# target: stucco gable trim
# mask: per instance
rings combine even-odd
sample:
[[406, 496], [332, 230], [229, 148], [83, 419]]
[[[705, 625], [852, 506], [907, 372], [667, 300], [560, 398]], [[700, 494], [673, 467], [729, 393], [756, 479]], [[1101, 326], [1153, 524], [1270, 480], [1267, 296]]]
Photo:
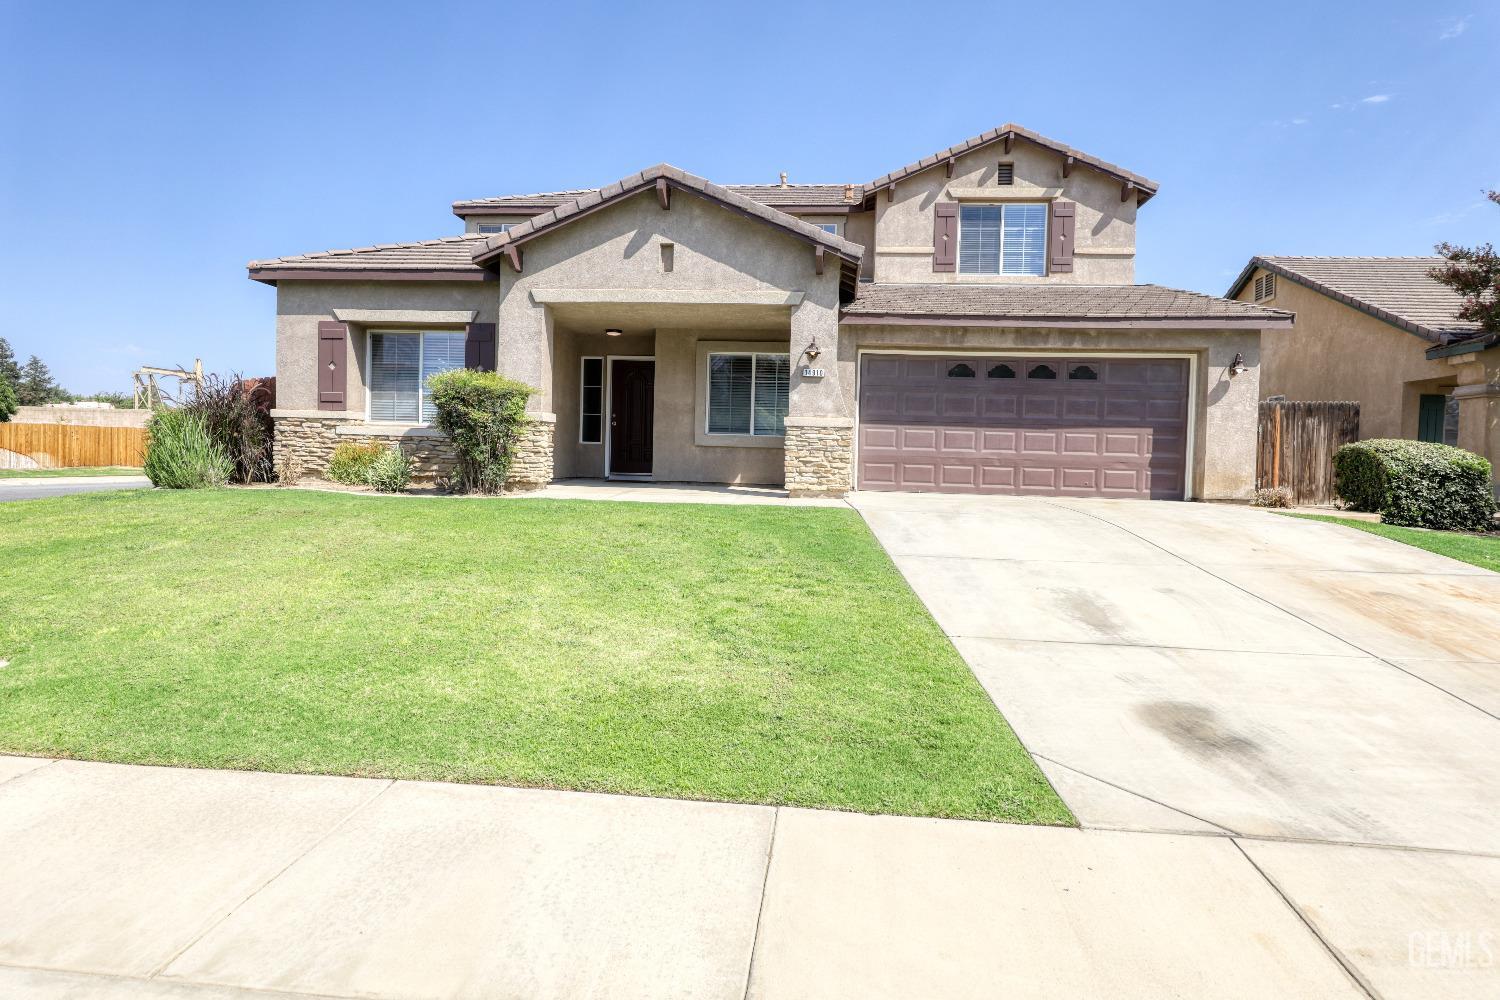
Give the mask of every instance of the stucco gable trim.
[[777, 290], [756, 291], [704, 290], [600, 289], [532, 289], [530, 293], [532, 300], [539, 305], [588, 303], [593, 304], [675, 304], [698, 305], [751, 305], [796, 307], [802, 303], [806, 293], [800, 290], [787, 291]]
[[333, 316], [341, 322], [350, 322], [364, 324], [392, 323], [397, 324], [466, 324], [474, 322], [477, 316], [477, 310], [349, 309], [334, 308]]

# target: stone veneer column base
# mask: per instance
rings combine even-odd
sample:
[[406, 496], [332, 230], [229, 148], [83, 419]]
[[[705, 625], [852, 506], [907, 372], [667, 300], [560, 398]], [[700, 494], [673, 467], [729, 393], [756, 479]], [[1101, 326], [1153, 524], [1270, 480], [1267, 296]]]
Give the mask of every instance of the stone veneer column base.
[[785, 422], [785, 487], [792, 498], [823, 497], [842, 497], [851, 489], [853, 477], [854, 421], [848, 418], [836, 417], [788, 417]]
[[540, 489], [551, 483], [554, 477], [554, 454], [556, 415], [551, 413], [528, 413], [528, 421], [517, 443], [506, 485], [507, 490], [526, 491]]

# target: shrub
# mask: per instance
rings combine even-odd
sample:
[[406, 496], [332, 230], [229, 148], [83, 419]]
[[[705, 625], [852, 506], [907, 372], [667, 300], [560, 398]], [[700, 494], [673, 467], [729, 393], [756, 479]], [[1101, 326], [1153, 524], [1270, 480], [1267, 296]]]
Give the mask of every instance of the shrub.
[[1351, 509], [1379, 513], [1383, 523], [1448, 530], [1489, 531], [1497, 504], [1490, 484], [1491, 466], [1487, 460], [1464, 450], [1440, 444], [1404, 440], [1376, 439], [1343, 445], [1334, 456], [1336, 493]]
[[457, 453], [457, 478], [460, 489], [471, 492], [496, 493], [502, 492], [511, 464], [515, 445], [526, 423], [525, 408], [527, 399], [538, 390], [493, 372], [468, 369], [457, 369], [430, 376], [428, 383], [436, 413], [435, 425], [450, 438]]
[[1253, 506], [1271, 508], [1288, 508], [1293, 506], [1293, 495], [1289, 488], [1282, 486], [1257, 489], [1254, 493], [1251, 502]]
[[200, 416], [211, 438], [227, 455], [233, 466], [232, 480], [236, 482], [269, 481], [272, 474], [271, 450], [272, 436], [272, 421], [266, 409], [256, 398], [256, 380], [244, 380], [237, 373], [227, 378], [210, 374], [180, 409]]
[[374, 443], [359, 444], [352, 442], [344, 442], [337, 446], [332, 454], [326, 474], [330, 480], [349, 485], [368, 485], [370, 469], [386, 450], [382, 445]]
[[156, 487], [172, 489], [218, 488], [226, 485], [234, 471], [233, 464], [223, 450], [211, 437], [200, 414], [181, 409], [159, 411], [148, 420], [144, 473]]
[[370, 465], [367, 474], [367, 483], [379, 492], [393, 493], [401, 492], [409, 486], [412, 476], [411, 458], [398, 446], [391, 446], [380, 453]]

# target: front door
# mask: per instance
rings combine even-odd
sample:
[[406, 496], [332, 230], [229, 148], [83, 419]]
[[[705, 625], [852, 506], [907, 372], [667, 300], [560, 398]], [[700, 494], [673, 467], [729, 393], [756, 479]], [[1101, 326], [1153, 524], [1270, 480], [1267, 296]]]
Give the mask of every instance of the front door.
[[650, 475], [652, 471], [653, 450], [654, 360], [613, 359], [611, 363], [609, 475]]

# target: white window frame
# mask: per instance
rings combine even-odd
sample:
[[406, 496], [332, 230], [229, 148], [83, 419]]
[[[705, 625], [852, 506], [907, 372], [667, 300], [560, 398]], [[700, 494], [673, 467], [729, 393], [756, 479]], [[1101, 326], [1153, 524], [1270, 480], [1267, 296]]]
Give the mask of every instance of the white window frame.
[[[608, 379], [608, 365], [604, 356], [585, 355], [580, 357], [578, 402], [579, 412], [578, 443], [582, 445], [598, 446], [603, 444], [606, 436], [606, 427], [603, 417], [607, 409], [606, 390]], [[592, 360], [600, 361], [600, 379], [598, 387], [600, 391], [600, 422], [599, 441], [587, 441], [583, 436], [584, 408], [584, 392], [586, 385], [584, 374], [586, 363]]]
[[[760, 439], [784, 439], [785, 434], [757, 433], [754, 428], [755, 392], [759, 356], [786, 357], [788, 376], [788, 403], [790, 402], [791, 358], [790, 352], [738, 350], [709, 351], [706, 355], [704, 374], [704, 417], [703, 434], [715, 438], [753, 437]], [[750, 395], [749, 422], [748, 428], [743, 431], [712, 431], [712, 408], [711, 379], [714, 357], [742, 357], [749, 356], [752, 360]]]
[[[516, 225], [512, 223], [490, 223], [476, 222], [476, 233], [480, 233], [486, 235], [491, 235], [502, 234], [508, 232]], [[488, 232], [484, 227], [493, 227], [498, 226], [498, 228]]]
[[365, 421], [369, 423], [393, 423], [401, 425], [410, 425], [405, 421], [374, 420], [371, 412], [373, 401], [373, 340], [375, 335], [416, 335], [418, 340], [418, 358], [417, 362], [418, 380], [418, 418], [414, 426], [431, 426], [431, 416], [423, 413], [426, 403], [422, 395], [422, 374], [425, 357], [425, 334], [462, 334], [467, 344], [467, 330], [461, 327], [412, 329], [392, 328], [374, 328], [365, 330]]
[[[1050, 236], [1051, 203], [1046, 201], [1005, 201], [1001, 202], [963, 202], [959, 210], [958, 223], [958, 243], [954, 260], [956, 274], [972, 277], [991, 278], [1005, 277], [1010, 278], [1029, 278], [1046, 277], [1049, 273], [1047, 260]], [[1008, 207], [1040, 207], [1043, 212], [1042, 264], [1041, 273], [1012, 272], [1008, 273], [1004, 270], [1005, 264], [1004, 230], [1005, 224], [1004, 214]], [[1001, 211], [999, 242], [999, 255], [996, 272], [978, 271], [963, 271], [962, 266], [964, 227], [962, 218], [963, 208], [998, 207]]]
[[841, 235], [840, 225], [837, 221], [832, 223], [815, 223], [813, 224], [827, 233], [837, 236]]

